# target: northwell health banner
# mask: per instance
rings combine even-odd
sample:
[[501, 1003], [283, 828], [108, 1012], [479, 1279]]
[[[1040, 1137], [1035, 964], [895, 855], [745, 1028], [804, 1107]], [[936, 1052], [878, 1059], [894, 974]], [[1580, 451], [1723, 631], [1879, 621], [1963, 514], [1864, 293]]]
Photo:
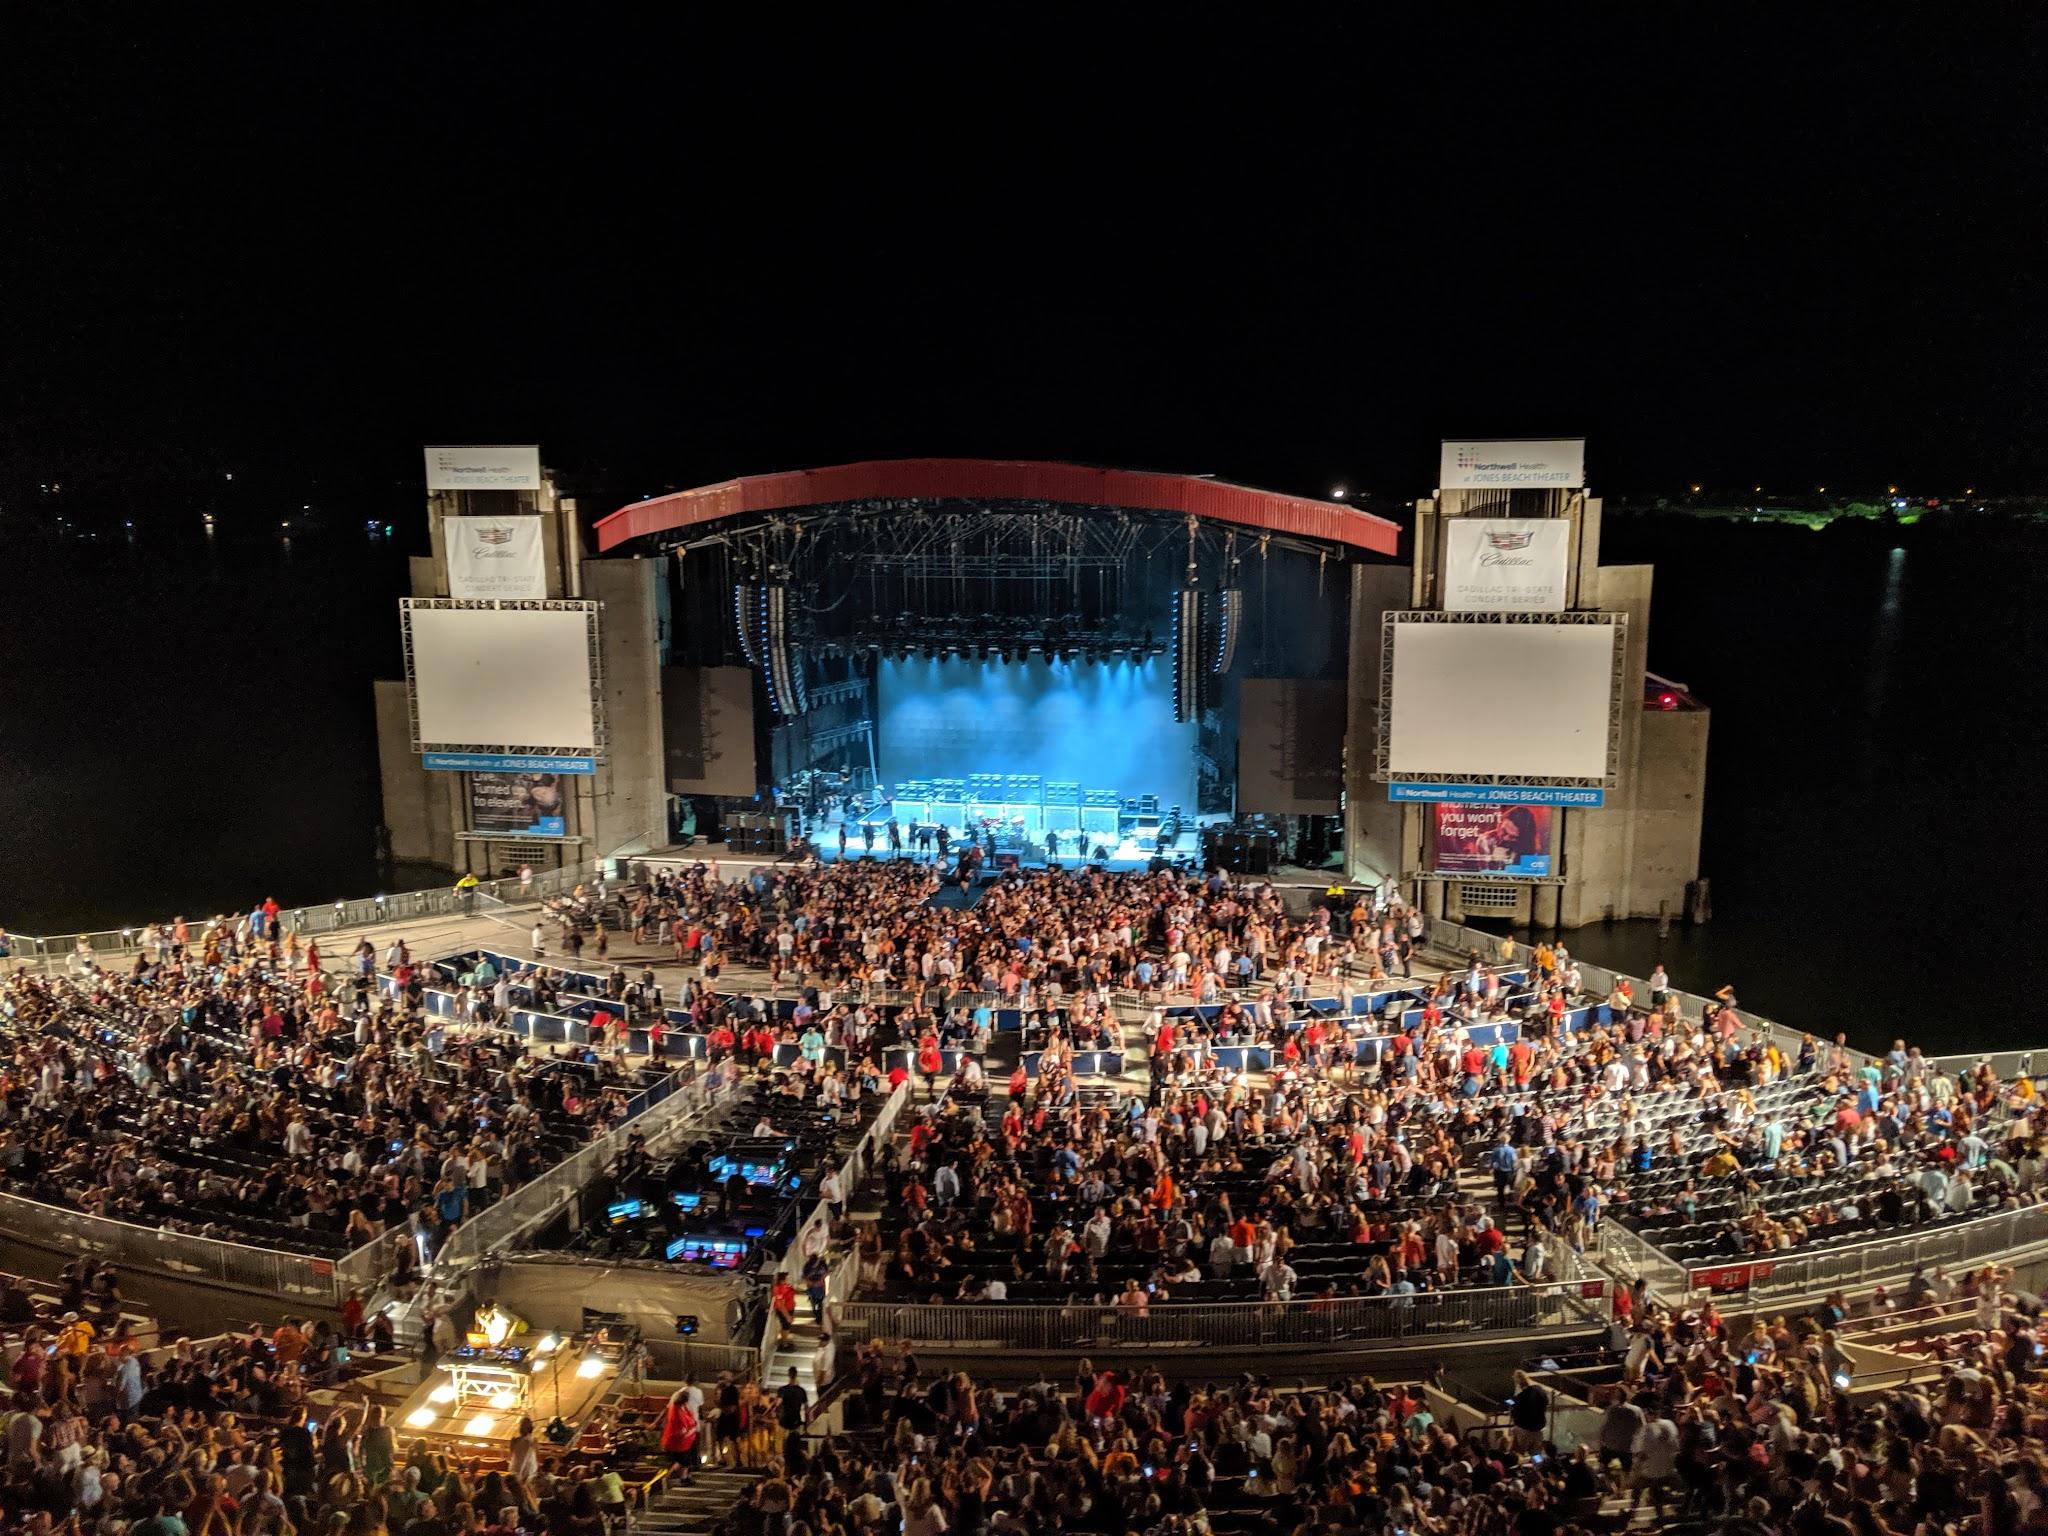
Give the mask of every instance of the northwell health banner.
[[551, 773], [509, 773], [481, 772], [469, 774], [470, 829], [478, 833], [522, 837], [561, 837], [566, 835], [565, 790], [558, 777]]
[[1440, 804], [1435, 807], [1433, 829], [1433, 873], [1444, 875], [1543, 878], [1551, 875], [1554, 808], [1546, 806], [1493, 806]]
[[1445, 521], [1446, 541], [1443, 589], [1446, 611], [1560, 612], [1565, 608], [1570, 521], [1563, 518], [1536, 519], [1455, 518]]
[[542, 515], [516, 515], [500, 517], [448, 517], [444, 521], [451, 598], [541, 599], [547, 597], [541, 539]]

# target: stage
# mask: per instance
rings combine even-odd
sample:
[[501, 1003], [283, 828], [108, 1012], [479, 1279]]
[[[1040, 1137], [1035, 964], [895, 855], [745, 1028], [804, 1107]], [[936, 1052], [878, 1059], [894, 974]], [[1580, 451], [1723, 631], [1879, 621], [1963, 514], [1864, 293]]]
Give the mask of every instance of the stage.
[[[1009, 829], [994, 837], [990, 853], [989, 827], [973, 840], [983, 849], [980, 874], [998, 874], [1007, 869], [1041, 869], [1056, 866], [1072, 871], [1089, 864], [1116, 871], [1145, 870], [1161, 857], [1190, 870], [1201, 866], [1202, 827], [1230, 822], [1224, 815], [1181, 818], [1177, 834], [1162, 848], [1157, 816], [1141, 812], [1142, 827], [1091, 836], [1056, 836], [1056, 854], [1043, 838]], [[906, 820], [893, 800], [848, 815], [840, 811], [821, 823], [807, 823], [808, 834], [823, 861], [908, 859], [949, 871], [955, 868], [968, 839], [962, 826], [943, 822]], [[901, 847], [892, 851], [887, 828], [892, 817], [897, 820]], [[947, 828], [946, 855], [940, 856], [936, 828]], [[933, 834], [922, 842], [917, 834], [921, 828]]]

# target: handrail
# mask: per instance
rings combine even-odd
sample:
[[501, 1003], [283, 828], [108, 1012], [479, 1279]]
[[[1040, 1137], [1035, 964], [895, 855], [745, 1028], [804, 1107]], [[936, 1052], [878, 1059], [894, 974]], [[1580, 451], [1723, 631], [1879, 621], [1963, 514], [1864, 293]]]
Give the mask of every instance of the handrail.
[[1448, 1336], [1483, 1332], [1523, 1334], [1582, 1332], [1605, 1324], [1608, 1281], [1548, 1282], [1369, 1297], [1315, 1298], [1285, 1302], [1165, 1302], [1139, 1313], [1114, 1305], [1079, 1304], [842, 1302], [832, 1308], [832, 1333], [946, 1344], [968, 1352], [994, 1346], [1098, 1353], [1179, 1346], [1197, 1348], [1347, 1347], [1381, 1341], [1433, 1342]]

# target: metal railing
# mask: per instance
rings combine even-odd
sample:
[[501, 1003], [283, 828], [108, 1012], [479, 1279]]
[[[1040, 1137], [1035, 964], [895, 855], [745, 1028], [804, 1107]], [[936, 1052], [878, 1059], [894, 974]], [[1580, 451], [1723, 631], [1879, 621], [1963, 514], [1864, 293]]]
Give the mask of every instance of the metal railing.
[[832, 1310], [833, 1334], [845, 1340], [876, 1338], [948, 1345], [962, 1352], [1002, 1349], [1043, 1350], [1093, 1354], [1185, 1348], [1339, 1348], [1386, 1342], [1422, 1344], [1478, 1333], [1545, 1334], [1582, 1331], [1605, 1322], [1605, 1283], [1596, 1297], [1583, 1294], [1592, 1286], [1577, 1281], [1394, 1295], [1273, 1302], [1159, 1304], [1142, 1314], [1112, 1305], [838, 1303]]
[[51, 1206], [13, 1194], [0, 1194], [0, 1229], [23, 1241], [89, 1256], [126, 1268], [158, 1272], [174, 1278], [228, 1285], [316, 1305], [334, 1305], [346, 1294], [347, 1261], [255, 1247]]
[[644, 1338], [641, 1343], [645, 1361], [644, 1375], [662, 1381], [702, 1381], [728, 1371], [734, 1372], [739, 1379], [761, 1379], [762, 1357], [755, 1347], [739, 1344], [702, 1342], [689, 1338], [668, 1339]]
[[[350, 929], [374, 927], [431, 916], [469, 916], [482, 909], [484, 897], [505, 905], [534, 902], [551, 895], [564, 894], [596, 877], [604, 861], [592, 860], [537, 873], [524, 888], [515, 877], [480, 882], [472, 894], [459, 891], [449, 885], [281, 910], [280, 919], [286, 930], [310, 938]], [[7, 955], [0, 958], [0, 967], [26, 966], [43, 971], [72, 965], [76, 959], [88, 956], [100, 963], [139, 954], [148, 922], [118, 928], [52, 935], [6, 934]], [[195, 938], [212, 921], [188, 918], [188, 927]]]
[[1689, 1287], [1688, 1272], [1683, 1265], [1670, 1258], [1640, 1237], [1610, 1219], [1601, 1223], [1599, 1231], [1599, 1250], [1602, 1262], [1625, 1281], [1643, 1280], [1654, 1298], [1673, 1300], [1683, 1295]]
[[1783, 1299], [1858, 1288], [1908, 1278], [1914, 1269], [1987, 1261], [2048, 1240], [2048, 1204], [2017, 1208], [1966, 1221], [1937, 1226], [1920, 1236], [1906, 1230], [1880, 1240], [1813, 1252], [1761, 1255], [1726, 1262], [1753, 1266], [1748, 1292], [1754, 1297]]

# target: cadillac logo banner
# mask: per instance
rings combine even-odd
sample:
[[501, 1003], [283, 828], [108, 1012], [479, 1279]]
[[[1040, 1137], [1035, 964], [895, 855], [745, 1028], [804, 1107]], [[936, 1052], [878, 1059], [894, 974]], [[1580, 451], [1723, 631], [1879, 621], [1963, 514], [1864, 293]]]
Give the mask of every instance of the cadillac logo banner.
[[1447, 520], [1443, 586], [1443, 608], [1452, 611], [1558, 612], [1566, 607], [1566, 582], [1571, 522], [1563, 518], [1537, 519], [1455, 518]]
[[543, 516], [537, 515], [447, 517], [444, 521], [451, 598], [539, 599], [547, 597], [541, 538]]

